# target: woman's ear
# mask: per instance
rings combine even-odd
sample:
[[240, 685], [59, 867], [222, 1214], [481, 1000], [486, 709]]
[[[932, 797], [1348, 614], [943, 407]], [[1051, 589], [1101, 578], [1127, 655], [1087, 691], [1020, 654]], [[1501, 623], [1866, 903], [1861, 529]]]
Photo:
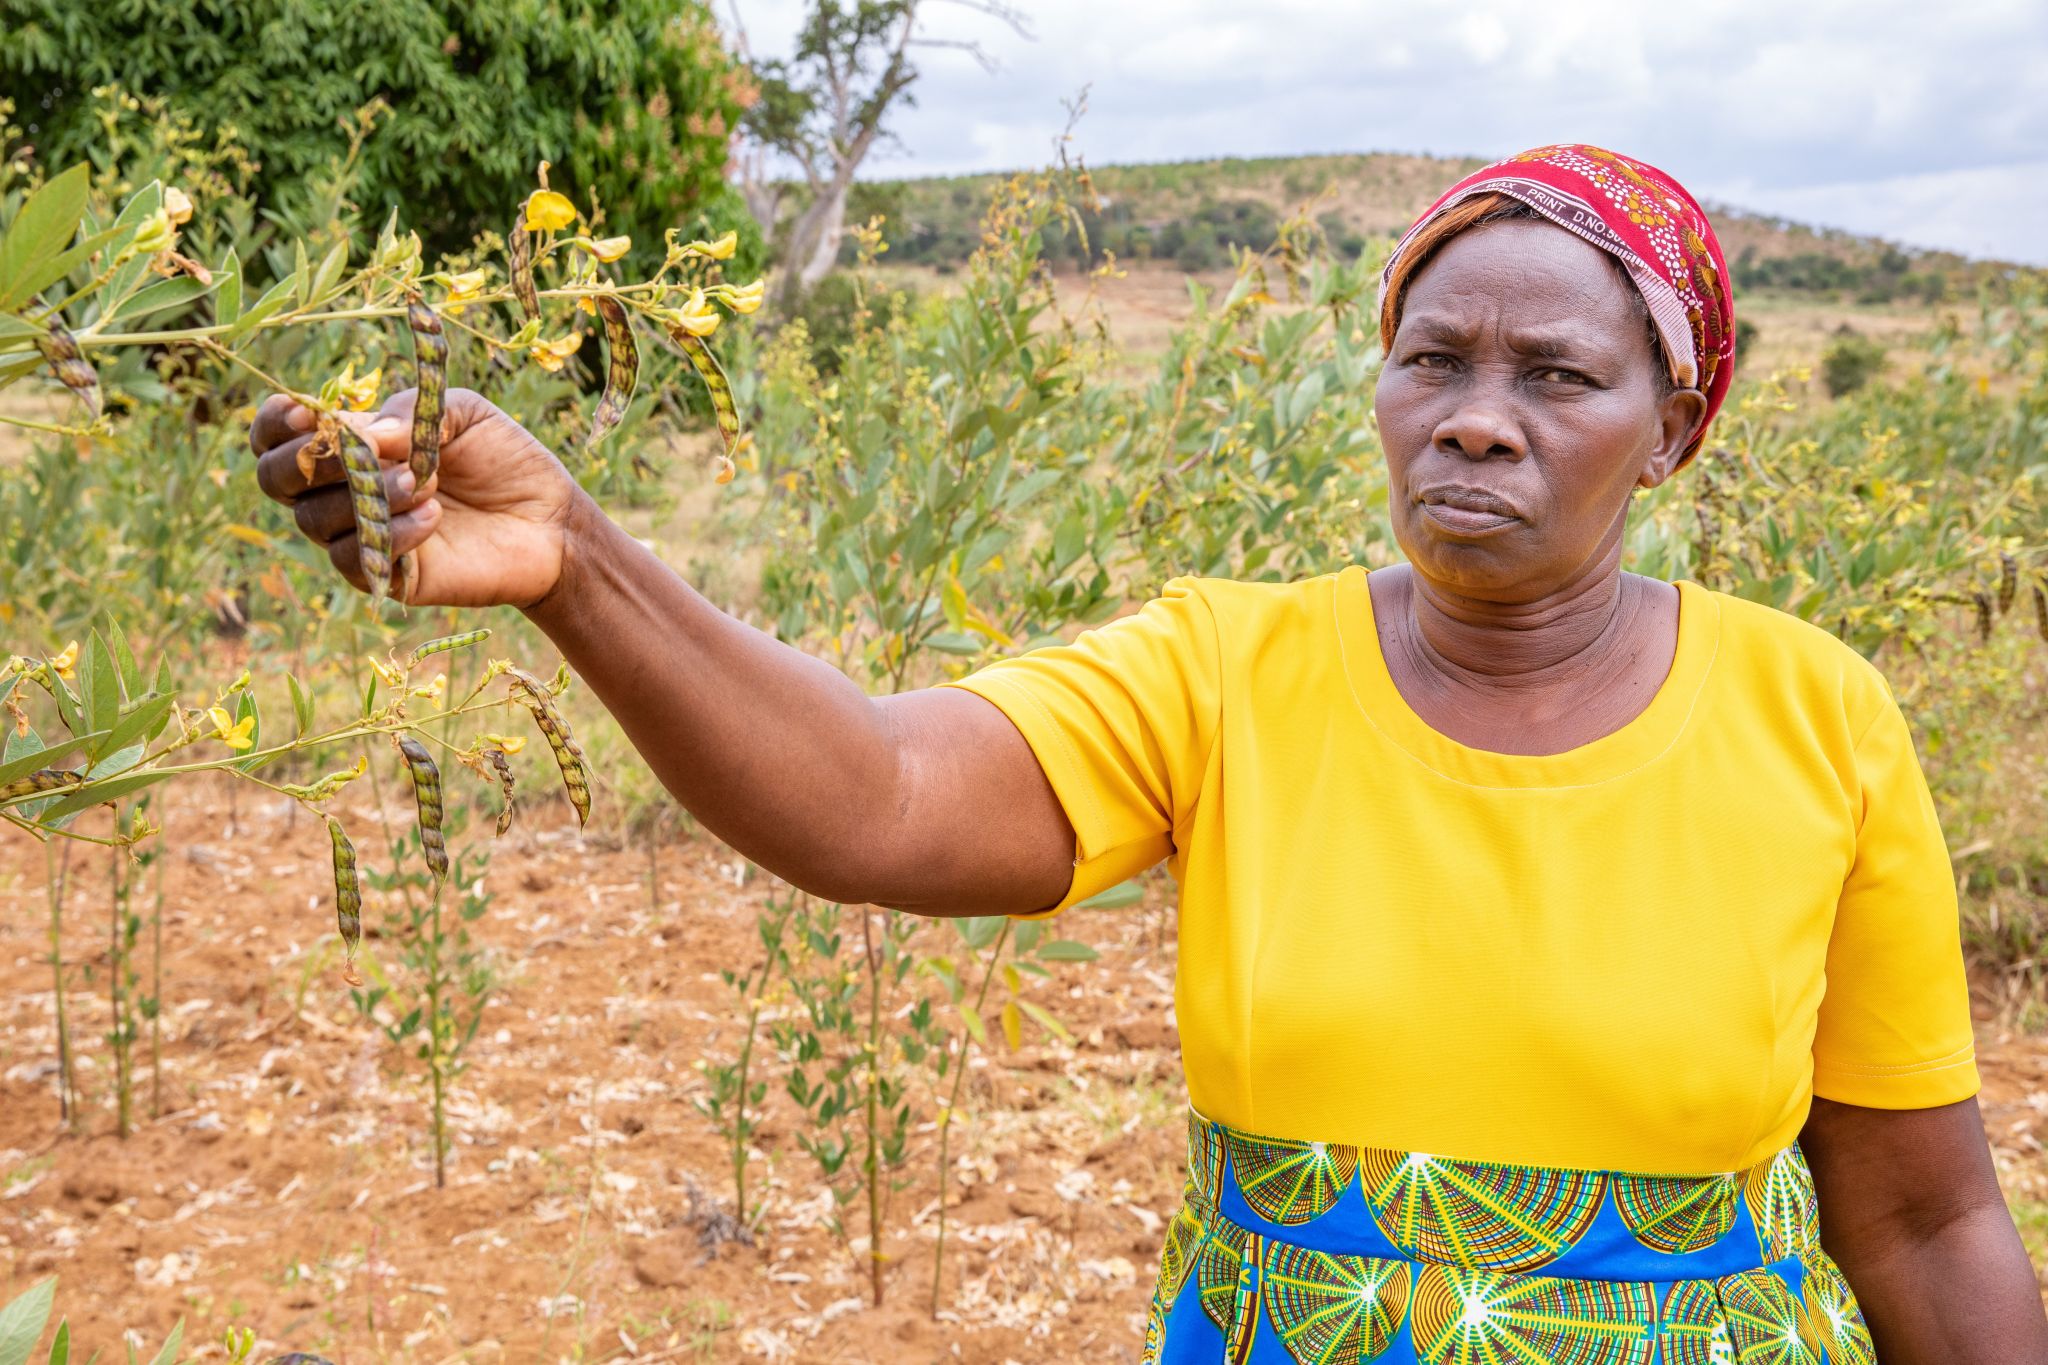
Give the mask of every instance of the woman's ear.
[[1707, 400], [1698, 389], [1687, 388], [1674, 391], [1660, 404], [1658, 437], [1644, 464], [1636, 486], [1645, 489], [1658, 487], [1672, 476], [1705, 417]]

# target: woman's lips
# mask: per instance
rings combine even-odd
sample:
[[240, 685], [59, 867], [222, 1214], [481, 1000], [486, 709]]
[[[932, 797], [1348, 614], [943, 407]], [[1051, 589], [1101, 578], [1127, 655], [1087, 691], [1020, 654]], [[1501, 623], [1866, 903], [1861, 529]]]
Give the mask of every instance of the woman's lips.
[[1419, 502], [1425, 516], [1447, 531], [1460, 535], [1473, 536], [1501, 530], [1521, 520], [1501, 498], [1474, 490], [1438, 491], [1432, 490], [1424, 493]]

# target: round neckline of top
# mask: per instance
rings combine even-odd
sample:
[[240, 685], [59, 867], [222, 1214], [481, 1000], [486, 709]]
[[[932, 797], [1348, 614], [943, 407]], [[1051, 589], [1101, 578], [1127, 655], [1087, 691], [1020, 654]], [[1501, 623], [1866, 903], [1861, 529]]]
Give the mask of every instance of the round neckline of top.
[[1413, 709], [1393, 681], [1380, 644], [1366, 568], [1354, 564], [1338, 572], [1333, 604], [1345, 678], [1362, 717], [1380, 734], [1422, 766], [1451, 781], [1474, 787], [1558, 789], [1609, 782], [1660, 758], [1680, 740], [1695, 715], [1720, 644], [1720, 606], [1713, 593], [1688, 579], [1673, 582], [1680, 595], [1677, 643], [1671, 668], [1645, 709], [1621, 727], [1584, 744], [1554, 754], [1524, 755], [1470, 747], [1436, 730]]

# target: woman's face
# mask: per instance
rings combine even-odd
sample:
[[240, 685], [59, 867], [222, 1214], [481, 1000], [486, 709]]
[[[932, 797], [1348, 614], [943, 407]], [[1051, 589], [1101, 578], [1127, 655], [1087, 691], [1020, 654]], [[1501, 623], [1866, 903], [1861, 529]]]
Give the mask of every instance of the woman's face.
[[1412, 281], [1377, 387], [1376, 411], [1390, 478], [1390, 504], [1396, 538], [1416, 570], [1445, 592], [1503, 602], [1538, 601], [1618, 555], [1629, 491], [1659, 485], [1674, 469], [1705, 406], [1697, 390], [1663, 393], [1639, 305], [1600, 250], [1548, 222], [1509, 220], [1477, 226], [1454, 237]]

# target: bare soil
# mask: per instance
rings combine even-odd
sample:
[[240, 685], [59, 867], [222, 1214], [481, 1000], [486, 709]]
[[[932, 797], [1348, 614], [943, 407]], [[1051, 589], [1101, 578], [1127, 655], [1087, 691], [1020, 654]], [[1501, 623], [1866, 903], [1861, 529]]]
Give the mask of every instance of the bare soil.
[[[965, 1126], [956, 1130], [942, 1312], [931, 1315], [936, 1131], [918, 1131], [910, 1185], [895, 1194], [881, 1309], [865, 1299], [864, 1220], [854, 1211], [846, 1243], [827, 1227], [829, 1200], [791, 1136], [789, 1106], [773, 1098], [752, 1178], [768, 1191], [767, 1215], [753, 1244], [731, 1240], [727, 1152], [691, 1101], [705, 1089], [697, 1062], [735, 1054], [740, 1014], [717, 969], [754, 960], [754, 913], [773, 885], [706, 836], [663, 848], [658, 896], [650, 900], [645, 852], [573, 833], [562, 806], [533, 807], [497, 847], [487, 878], [496, 902], [476, 927], [505, 976], [449, 1104], [455, 1141], [447, 1188], [434, 1188], [421, 1069], [354, 1010], [340, 977], [321, 832], [307, 817], [242, 799], [231, 828], [223, 790], [183, 790], [168, 811], [161, 1113], [152, 1118], [147, 1038], [138, 1050], [139, 1128], [126, 1142], [114, 1137], [105, 993], [109, 855], [80, 847], [71, 861], [63, 946], [85, 1099], [81, 1132], [59, 1132], [43, 851], [23, 836], [0, 840], [0, 1281], [10, 1292], [53, 1272], [78, 1347], [120, 1353], [124, 1330], [152, 1348], [182, 1318], [189, 1348], [217, 1359], [222, 1329], [246, 1324], [270, 1352], [314, 1349], [335, 1361], [738, 1360], [961, 1362], [1136, 1361], [1162, 1223], [1178, 1200], [1184, 1100], [1170, 1000], [1175, 949], [1161, 885], [1139, 907], [1069, 915], [1062, 929], [1103, 954], [1038, 989], [1077, 1035], [975, 1056]], [[2048, 1046], [2000, 1030], [1983, 1009], [1984, 1114], [2009, 1196], [2032, 1230], [2048, 1204]], [[366, 801], [344, 813], [359, 829], [375, 828]], [[388, 962], [393, 947], [372, 937], [365, 948]]]

